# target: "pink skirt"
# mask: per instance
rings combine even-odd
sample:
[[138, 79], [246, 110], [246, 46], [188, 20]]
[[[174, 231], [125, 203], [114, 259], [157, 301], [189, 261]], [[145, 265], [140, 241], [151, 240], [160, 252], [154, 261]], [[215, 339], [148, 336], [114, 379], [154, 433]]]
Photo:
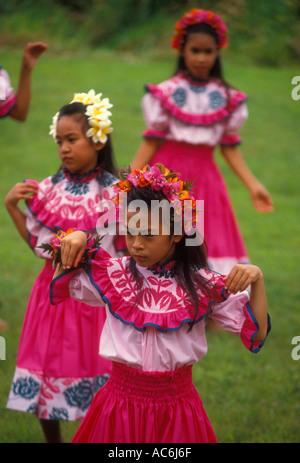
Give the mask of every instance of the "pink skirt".
[[225, 183], [218, 167], [215, 162], [213, 152], [215, 148], [205, 145], [195, 145], [183, 142], [170, 141], [166, 141], [151, 160], [151, 165], [160, 162], [170, 169], [180, 173], [183, 180], [188, 180], [193, 181], [193, 192], [195, 199], [204, 200], [204, 238], [208, 248], [208, 256], [210, 265], [212, 269], [222, 274], [227, 274], [236, 263], [245, 263], [249, 262], [246, 249], [233, 209], [231, 202]]
[[83, 418], [97, 391], [107, 380], [112, 367], [112, 362], [99, 356], [99, 348], [100, 336], [106, 317], [104, 307], [92, 307], [71, 298], [55, 306], [50, 305], [49, 290], [54, 271], [50, 260], [46, 260], [44, 268], [40, 273], [32, 289], [26, 312], [19, 344], [17, 359], [17, 364], [6, 408], [34, 413], [38, 418], [49, 419], [75, 420]]
[[117, 363], [113, 363], [112, 374], [107, 382], [96, 395], [85, 417], [73, 439], [72, 443], [216, 443], [217, 440], [200, 398], [192, 382], [192, 367], [186, 367], [170, 372], [145, 372]]

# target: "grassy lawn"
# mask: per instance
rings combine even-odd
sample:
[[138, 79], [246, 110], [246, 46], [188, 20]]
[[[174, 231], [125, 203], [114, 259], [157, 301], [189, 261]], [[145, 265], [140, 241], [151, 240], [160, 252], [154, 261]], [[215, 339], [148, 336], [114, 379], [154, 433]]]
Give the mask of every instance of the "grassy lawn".
[[[299, 297], [299, 238], [297, 226], [299, 215], [299, 118], [300, 102], [291, 99], [292, 77], [300, 72], [295, 69], [274, 69], [243, 66], [232, 63], [225, 66], [227, 80], [248, 94], [249, 119], [241, 132], [244, 141], [242, 151], [250, 167], [272, 194], [275, 205], [274, 213], [267, 215], [258, 214], [252, 206], [248, 193], [217, 153], [216, 158], [224, 174], [252, 262], [260, 266], [264, 272], [272, 324], [272, 331], [262, 351], [256, 355], [248, 353], [238, 339], [225, 332], [208, 333], [208, 355], [194, 367], [194, 380], [220, 442], [236, 442], [297, 443], [300, 436], [299, 416], [300, 412], [300, 363], [291, 358], [293, 336], [300, 336]], [[1, 333], [6, 343], [6, 360], [0, 360], [0, 442], [44, 442], [37, 418], [26, 413], [8, 411], [5, 407], [14, 371], [19, 338], [28, 297], [33, 283], [43, 263], [38, 260], [20, 239], [4, 207], [3, 199], [8, 190], [16, 183], [26, 178], [40, 180], [57, 171], [59, 164], [56, 146], [48, 133], [52, 117], [63, 104], [69, 102], [75, 92], [84, 92], [92, 88], [108, 97], [114, 105], [112, 118], [115, 129], [113, 140], [118, 165], [129, 164], [139, 145], [144, 124], [140, 107], [144, 82], [156, 83], [172, 74], [174, 64], [172, 60], [153, 56], [138, 58], [131, 55], [120, 56], [106, 51], [82, 54], [54, 56], [50, 50], [40, 60], [33, 74], [33, 95], [30, 114], [26, 123], [22, 124], [7, 118], [0, 123], [1, 200], [0, 209], [0, 317], [9, 323], [9, 331]], [[1, 51], [0, 62], [9, 72], [15, 89], [17, 84], [21, 54]], [[61, 423], [65, 439], [69, 441], [78, 427], [78, 423]]]

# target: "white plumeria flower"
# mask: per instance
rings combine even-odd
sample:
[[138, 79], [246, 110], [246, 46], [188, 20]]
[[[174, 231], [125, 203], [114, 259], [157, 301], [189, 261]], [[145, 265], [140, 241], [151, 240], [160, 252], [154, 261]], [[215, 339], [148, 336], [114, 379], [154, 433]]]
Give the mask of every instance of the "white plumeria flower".
[[71, 103], [78, 101], [84, 104], [85, 105], [92, 105], [96, 103], [99, 103], [101, 100], [102, 93], [100, 93], [96, 95], [94, 90], [92, 89], [87, 93], [78, 93], [74, 94], [74, 97]]
[[[111, 126], [111, 122], [109, 118], [112, 114], [109, 109], [114, 106], [110, 103], [108, 98], [101, 99], [102, 93], [96, 94], [92, 88], [88, 93], [75, 93], [73, 100], [69, 103], [80, 102], [86, 106], [86, 111], [85, 113], [88, 119], [88, 122], [91, 128], [86, 133], [86, 137], [91, 137], [94, 143], [100, 142], [104, 144], [107, 140], [107, 135], [111, 133], [114, 129]], [[50, 133], [56, 139], [56, 129], [59, 112], [53, 118], [52, 124], [50, 127]]]
[[52, 124], [50, 125], [50, 129], [49, 134], [53, 136], [54, 139], [56, 139], [56, 129], [57, 123], [59, 112], [57, 112], [53, 118], [52, 120]]

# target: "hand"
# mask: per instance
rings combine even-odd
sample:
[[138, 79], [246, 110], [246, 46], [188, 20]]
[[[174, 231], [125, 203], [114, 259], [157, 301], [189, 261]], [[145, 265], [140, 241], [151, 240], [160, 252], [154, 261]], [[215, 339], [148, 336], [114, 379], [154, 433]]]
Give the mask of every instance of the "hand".
[[68, 269], [72, 267], [77, 267], [85, 251], [87, 242], [87, 236], [84, 232], [80, 231], [76, 231], [71, 233], [63, 238], [61, 242], [61, 261], [63, 269]]
[[229, 274], [222, 279], [225, 283], [225, 289], [227, 289], [228, 293], [235, 294], [238, 292], [246, 290], [249, 285], [263, 278], [263, 275], [261, 271], [258, 267], [254, 265], [242, 264], [236, 264], [233, 268]]
[[43, 53], [48, 49], [48, 45], [42, 42], [38, 42], [34, 43], [28, 43], [24, 50], [23, 55], [23, 64], [31, 70], [35, 67], [37, 61], [42, 53]]
[[13, 208], [17, 206], [18, 202], [22, 199], [26, 200], [30, 200], [32, 195], [37, 194], [38, 190], [38, 184], [36, 183], [29, 182], [26, 182], [22, 183], [17, 183], [9, 192], [6, 196], [5, 199], [5, 206], [8, 208], [13, 207]]
[[255, 188], [250, 191], [251, 195], [254, 206], [258, 212], [265, 213], [271, 212], [274, 210], [273, 203], [272, 199], [270, 194], [263, 185], [259, 184], [258, 184]]

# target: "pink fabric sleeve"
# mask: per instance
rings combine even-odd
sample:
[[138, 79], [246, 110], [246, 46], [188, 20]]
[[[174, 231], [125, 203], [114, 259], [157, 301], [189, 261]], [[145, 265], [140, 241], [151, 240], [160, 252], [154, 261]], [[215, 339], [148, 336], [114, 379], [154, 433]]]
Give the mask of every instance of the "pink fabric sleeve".
[[15, 104], [16, 100], [16, 97], [11, 86], [10, 81], [8, 74], [5, 70], [0, 69], [0, 118], [2, 118], [8, 115], [8, 114]]
[[98, 285], [94, 282], [94, 278], [91, 269], [91, 263], [93, 262], [96, 267], [102, 269], [102, 278], [108, 277], [105, 271], [108, 262], [111, 257], [104, 249], [100, 248], [93, 254], [93, 259], [89, 261], [89, 267], [88, 274], [83, 268], [71, 269], [67, 270], [52, 280], [50, 287], [50, 301], [52, 305], [56, 305], [61, 302], [62, 302], [71, 297], [81, 302], [94, 306], [104, 305], [103, 300], [104, 295], [99, 292]]
[[142, 107], [145, 121], [147, 128], [143, 133], [143, 137], [160, 138], [164, 139], [168, 133], [169, 121], [169, 115], [167, 111], [163, 108], [162, 108], [160, 100], [148, 92], [142, 99]]
[[236, 109], [229, 117], [225, 124], [225, 129], [222, 137], [220, 141], [220, 145], [227, 145], [231, 146], [236, 145], [241, 143], [241, 137], [237, 134], [245, 122], [248, 116], [248, 112], [247, 107], [245, 103], [241, 103]]
[[[252, 311], [249, 300], [249, 295], [247, 291], [229, 295], [225, 290], [225, 284], [221, 275], [214, 278], [216, 282], [215, 288], [216, 294], [215, 299], [217, 302], [221, 301], [220, 295], [223, 295], [223, 302], [214, 304], [210, 317], [214, 320], [216, 324], [226, 331], [230, 331], [234, 336], [240, 336], [242, 342], [249, 351], [257, 354], [264, 344], [265, 340], [261, 342], [254, 342], [254, 336], [259, 330], [259, 325]], [[270, 318], [268, 314], [267, 337], [271, 327]]]

